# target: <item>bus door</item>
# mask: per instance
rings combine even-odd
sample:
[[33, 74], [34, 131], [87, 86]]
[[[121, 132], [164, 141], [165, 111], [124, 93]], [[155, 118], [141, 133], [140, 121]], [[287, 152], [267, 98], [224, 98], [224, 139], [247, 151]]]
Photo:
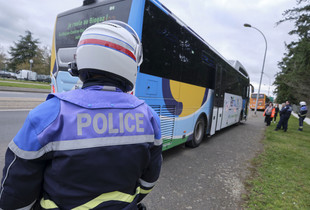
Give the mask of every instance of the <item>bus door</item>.
[[211, 126], [211, 130], [210, 135], [213, 135], [215, 132], [216, 131], [221, 129], [221, 125], [223, 113], [224, 99], [224, 85], [222, 85], [223, 70], [221, 66], [218, 65], [216, 69], [215, 80], [214, 94], [213, 107], [212, 122]]

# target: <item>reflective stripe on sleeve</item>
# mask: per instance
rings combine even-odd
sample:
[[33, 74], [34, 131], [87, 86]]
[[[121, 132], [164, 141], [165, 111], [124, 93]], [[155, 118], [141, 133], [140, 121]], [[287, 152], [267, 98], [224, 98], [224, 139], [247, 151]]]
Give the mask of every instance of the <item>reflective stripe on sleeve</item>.
[[144, 181], [143, 179], [139, 179], [140, 184], [144, 187], [149, 188], [154, 187], [155, 186], [155, 182], [152, 183]]
[[40, 202], [41, 207], [45, 209], [54, 209], [59, 207], [52, 201], [50, 200], [44, 200], [44, 198], [42, 198]]
[[147, 194], [151, 192], [153, 190], [151, 189], [147, 190], [141, 189], [140, 192], [140, 194]]
[[163, 141], [162, 139], [155, 139], [154, 144], [155, 146], [159, 146], [162, 145]]
[[154, 135], [140, 135], [136, 136], [122, 136], [112, 137], [92, 138], [88, 139], [68, 140], [59, 141], [51, 142], [46, 145], [37, 151], [26, 151], [21, 149], [16, 145], [14, 141], [9, 142], [9, 148], [19, 157], [25, 159], [35, 159], [40, 157], [46, 153], [53, 151], [64, 151], [69, 150], [82, 149], [102, 147], [108, 146], [127, 145], [143, 143], [149, 143], [156, 142], [156, 146], [159, 143], [158, 140], [154, 140]]
[[[73, 210], [86, 209], [92, 209], [105, 202], [110, 201], [119, 201], [129, 203], [131, 203], [139, 193], [145, 194], [151, 191], [152, 190], [141, 190], [141, 188], [139, 187], [137, 187], [136, 192], [134, 195], [128, 194], [121, 192], [117, 191], [106, 193], [104, 193], [90, 201], [80, 206], [78, 206], [72, 209]], [[42, 198], [40, 203], [41, 207], [45, 209], [49, 209], [58, 208], [58, 207], [53, 201], [49, 200], [44, 200], [44, 198]]]
[[2, 187], [0, 194], [0, 198], [1, 200], [4, 189], [4, 185], [9, 174], [10, 169], [12, 165], [13, 165], [16, 160], [16, 155], [14, 155], [14, 159], [12, 161], [9, 165], [6, 172], [5, 171], [5, 175], [2, 181], [1, 189]]

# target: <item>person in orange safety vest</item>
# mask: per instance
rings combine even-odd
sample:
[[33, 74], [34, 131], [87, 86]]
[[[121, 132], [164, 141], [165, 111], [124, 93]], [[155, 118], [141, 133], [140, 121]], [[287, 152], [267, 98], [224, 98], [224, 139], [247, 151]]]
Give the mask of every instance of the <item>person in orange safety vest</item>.
[[270, 102], [268, 106], [265, 110], [263, 114], [264, 117], [265, 115], [265, 118], [266, 126], [270, 126], [270, 121], [271, 123], [273, 116], [274, 118], [275, 112], [275, 108], [274, 108], [272, 103]]

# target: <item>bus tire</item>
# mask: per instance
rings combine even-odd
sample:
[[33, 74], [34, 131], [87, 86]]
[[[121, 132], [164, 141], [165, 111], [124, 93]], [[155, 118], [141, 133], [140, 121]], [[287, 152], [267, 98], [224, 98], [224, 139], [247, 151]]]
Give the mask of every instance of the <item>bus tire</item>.
[[197, 121], [194, 128], [193, 137], [191, 141], [186, 142], [186, 146], [193, 148], [198, 147], [201, 143], [205, 135], [206, 124], [205, 120], [201, 115]]

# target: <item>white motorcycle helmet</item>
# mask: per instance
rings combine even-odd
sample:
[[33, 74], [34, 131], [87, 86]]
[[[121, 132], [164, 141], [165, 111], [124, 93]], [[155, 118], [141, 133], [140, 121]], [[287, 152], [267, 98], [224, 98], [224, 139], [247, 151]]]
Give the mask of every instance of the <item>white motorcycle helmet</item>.
[[77, 72], [83, 83], [87, 79], [87, 75], [91, 72], [98, 74], [103, 74], [111, 78], [116, 79], [125, 83], [125, 91], [129, 91], [132, 90], [135, 84], [138, 66], [142, 63], [143, 59], [142, 45], [138, 36], [134, 30], [127, 24], [123, 22], [115, 20], [111, 20], [96, 24], [91, 26], [84, 31], [81, 36], [77, 48], [76, 57]]
[[300, 102], [300, 106], [306, 106], [306, 102], [302, 101]]

